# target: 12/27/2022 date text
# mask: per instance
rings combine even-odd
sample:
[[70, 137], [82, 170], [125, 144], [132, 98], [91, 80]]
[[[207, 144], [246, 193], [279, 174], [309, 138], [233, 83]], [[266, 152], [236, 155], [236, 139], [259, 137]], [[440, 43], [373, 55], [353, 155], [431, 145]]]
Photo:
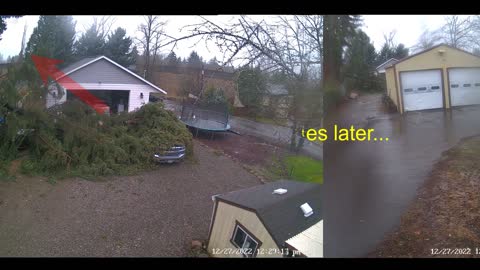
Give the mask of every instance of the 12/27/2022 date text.
[[440, 255], [438, 256], [445, 255], [469, 255], [480, 256], [480, 247], [475, 247], [477, 248], [434, 248], [430, 249], [431, 255]]

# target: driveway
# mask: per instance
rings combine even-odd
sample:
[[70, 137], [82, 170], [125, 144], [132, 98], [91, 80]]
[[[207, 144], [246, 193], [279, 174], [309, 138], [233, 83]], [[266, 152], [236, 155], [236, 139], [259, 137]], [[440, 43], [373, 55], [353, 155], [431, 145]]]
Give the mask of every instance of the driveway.
[[443, 152], [458, 143], [460, 139], [480, 133], [480, 107], [464, 107], [449, 111], [439, 110], [419, 112], [411, 112], [401, 116], [397, 114], [386, 114], [379, 111], [380, 95], [362, 97], [341, 107], [336, 116], [328, 120], [329, 124], [336, 123], [344, 127], [354, 124], [360, 127], [375, 128], [375, 136], [391, 138], [388, 142], [361, 142], [339, 143], [328, 141], [325, 145], [325, 189], [329, 191], [324, 196], [324, 208], [325, 226], [324, 231], [325, 257], [362, 257], [374, 250], [381, 240], [398, 225], [402, 214], [415, 197], [417, 189], [422, 185], [432, 168]]
[[[290, 128], [287, 127], [257, 122], [240, 117], [230, 116], [230, 123], [232, 130], [239, 132], [241, 134], [245, 134], [261, 138], [262, 139], [267, 140], [275, 144], [289, 145], [292, 132]], [[316, 159], [323, 160], [323, 145], [314, 143], [307, 140], [306, 139], [302, 151], [302, 153]], [[180, 114], [181, 110], [181, 106], [174, 102], [169, 100], [164, 100], [165, 108]], [[300, 136], [296, 137], [300, 139]]]
[[133, 176], [116, 177], [105, 181], [90, 181], [78, 179], [69, 179], [58, 181], [54, 186], [39, 178], [21, 178], [14, 182], [0, 182], [0, 256], [169, 256], [187, 256], [191, 242], [195, 239], [206, 240], [213, 208], [212, 195], [228, 192], [260, 184], [259, 180], [230, 159], [195, 143], [195, 161], [178, 164], [161, 166], [156, 170]]

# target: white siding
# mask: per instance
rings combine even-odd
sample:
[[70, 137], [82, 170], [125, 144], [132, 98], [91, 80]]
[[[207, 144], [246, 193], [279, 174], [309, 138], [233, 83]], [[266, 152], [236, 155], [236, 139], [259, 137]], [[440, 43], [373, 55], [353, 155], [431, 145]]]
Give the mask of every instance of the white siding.
[[[89, 91], [102, 90], [111, 90], [130, 91], [129, 98], [129, 105], [128, 112], [131, 112], [141, 107], [149, 102], [149, 98], [150, 92], [159, 92], [151, 87], [147, 85], [139, 84], [113, 84], [91, 83], [84, 83], [80, 84], [84, 89], [88, 89]], [[60, 100], [54, 98], [51, 94], [47, 94], [47, 108], [48, 108], [56, 104], [60, 104], [66, 101], [66, 93]], [[68, 89], [75, 89], [79, 87], [74, 84], [63, 84]], [[139, 98], [141, 93], [143, 93], [143, 99]]]
[[[47, 94], [46, 99], [46, 104], [47, 108], [49, 108], [57, 104], [61, 104], [65, 102], [67, 94], [64, 88], [63, 87], [59, 87], [62, 89], [57, 89], [57, 87], [53, 84], [48, 87], [49, 91]], [[59, 98], [59, 92], [58, 90], [60, 90], [60, 92], [63, 92], [62, 96]]]
[[[138, 109], [149, 102], [149, 94], [150, 92], [140, 88], [134, 88], [130, 90], [129, 101], [129, 106], [128, 111], [130, 112]], [[141, 93], [143, 93], [143, 100], [140, 96]]]

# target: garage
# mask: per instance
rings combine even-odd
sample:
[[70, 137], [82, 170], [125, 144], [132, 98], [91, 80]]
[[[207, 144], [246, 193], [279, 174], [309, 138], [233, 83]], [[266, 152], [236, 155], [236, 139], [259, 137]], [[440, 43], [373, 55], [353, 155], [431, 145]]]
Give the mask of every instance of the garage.
[[443, 106], [443, 96], [442, 77], [441, 70], [427, 70], [423, 71], [416, 71], [404, 72], [400, 73], [404, 108], [405, 111], [411, 111], [442, 108]]
[[419, 111], [435, 109], [448, 109], [468, 105], [480, 104], [480, 56], [475, 55], [470, 52], [449, 46], [445, 44], [440, 44], [404, 58], [385, 68], [386, 94], [401, 114], [412, 111]]
[[450, 90], [451, 102], [452, 106], [456, 106], [473, 105], [480, 104], [480, 68], [452, 68], [448, 70], [450, 86]]

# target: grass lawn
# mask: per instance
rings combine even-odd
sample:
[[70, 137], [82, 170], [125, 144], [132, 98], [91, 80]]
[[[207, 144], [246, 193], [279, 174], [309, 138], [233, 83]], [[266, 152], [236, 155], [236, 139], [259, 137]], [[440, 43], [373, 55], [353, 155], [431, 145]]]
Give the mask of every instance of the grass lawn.
[[280, 126], [288, 127], [288, 123], [287, 119], [275, 119], [258, 116], [254, 117], [245, 117], [244, 115], [244, 118], [260, 123], [275, 125]]
[[298, 181], [319, 183], [323, 183], [323, 163], [321, 162], [305, 156], [290, 156], [285, 159], [285, 161], [291, 178]]

